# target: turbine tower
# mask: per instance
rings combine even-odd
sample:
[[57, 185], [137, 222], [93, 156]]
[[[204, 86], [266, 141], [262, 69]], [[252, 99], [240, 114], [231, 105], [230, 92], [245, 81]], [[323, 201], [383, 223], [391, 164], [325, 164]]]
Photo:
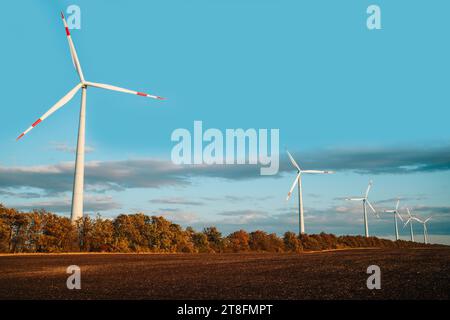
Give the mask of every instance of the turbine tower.
[[369, 183], [364, 197], [352, 198], [347, 198], [344, 200], [351, 201], [361, 201], [363, 206], [363, 215], [364, 219], [365, 237], [369, 237], [368, 223], [367, 212], [366, 203], [370, 207], [374, 214], [378, 216], [376, 211], [372, 205], [368, 200], [368, 195], [370, 190], [373, 183], [372, 181], [369, 181]]
[[396, 240], [399, 240], [399, 234], [398, 229], [397, 216], [403, 223], [403, 219], [402, 217], [399, 213], [398, 211], [399, 205], [399, 201], [401, 200], [397, 200], [396, 206], [395, 209], [391, 210], [384, 210], [385, 213], [392, 213], [394, 217], [395, 232]]
[[406, 225], [410, 224], [410, 231], [411, 241], [414, 242], [414, 233], [413, 231], [412, 220], [416, 220], [412, 218], [414, 218], [411, 214], [409, 208], [406, 208], [408, 214], [408, 218], [409, 217], [407, 221], [405, 222], [404, 227], [406, 227]]
[[290, 197], [294, 188], [298, 184], [299, 209], [299, 234], [305, 234], [304, 219], [303, 203], [302, 194], [302, 174], [331, 174], [335, 171], [312, 170], [302, 170], [287, 149], [286, 151], [292, 164], [297, 170], [297, 175], [288, 193], [286, 200], [287, 201]]
[[75, 165], [75, 169], [72, 200], [71, 219], [73, 223], [83, 216], [83, 197], [84, 175], [85, 134], [86, 95], [88, 87], [94, 87], [152, 98], [162, 100], [162, 97], [126, 89], [106, 84], [90, 82], [85, 80], [79, 60], [71, 36], [66, 20], [61, 11], [61, 17], [63, 21], [68, 42], [72, 61], [77, 72], [80, 82], [53, 106], [37, 120], [26, 130], [18, 136], [16, 140], [20, 139], [37, 125], [63, 106], [72, 99], [81, 87], [82, 92], [77, 144]]

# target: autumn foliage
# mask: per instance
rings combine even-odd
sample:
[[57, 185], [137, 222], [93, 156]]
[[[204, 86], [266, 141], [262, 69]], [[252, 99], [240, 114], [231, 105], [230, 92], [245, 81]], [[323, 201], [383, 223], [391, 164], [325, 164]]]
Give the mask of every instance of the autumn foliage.
[[275, 233], [271, 234], [258, 230], [249, 233], [243, 230], [236, 231], [224, 237], [215, 226], [205, 228], [201, 233], [188, 226], [185, 230], [179, 225], [171, 222], [162, 217], [148, 216], [141, 213], [127, 215], [123, 214], [118, 216], [114, 219], [106, 219], [98, 216], [94, 219], [87, 217], [80, 219], [76, 225], [72, 225], [68, 218], [44, 211], [20, 212], [14, 209], [4, 207], [0, 203], [0, 252], [7, 253], [48, 252], [143, 252], [166, 253], [226, 253], [251, 251], [262, 252], [288, 252], [297, 253], [305, 251], [368, 247], [379, 247], [390, 248], [427, 246], [423, 244], [406, 241], [392, 241], [373, 237], [367, 238], [360, 236], [337, 236], [325, 233], [309, 235], [304, 234], [299, 237], [294, 233], [287, 231], [281, 239]]

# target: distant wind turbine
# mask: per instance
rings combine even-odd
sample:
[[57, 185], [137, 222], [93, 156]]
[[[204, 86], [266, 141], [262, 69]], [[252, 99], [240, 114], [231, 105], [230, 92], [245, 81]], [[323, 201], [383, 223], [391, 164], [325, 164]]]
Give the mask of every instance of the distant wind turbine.
[[412, 218], [414, 218], [411, 214], [409, 208], [406, 208], [408, 214], [408, 218], [409, 217], [407, 221], [405, 222], [404, 226], [405, 228], [407, 224], [408, 226], [408, 222], [410, 226], [410, 231], [411, 241], [414, 242], [414, 234], [413, 229], [412, 220], [416, 220]]
[[344, 200], [353, 201], [362, 201], [363, 207], [364, 224], [365, 230], [365, 237], [369, 237], [368, 223], [367, 212], [366, 204], [370, 207], [374, 214], [378, 216], [376, 211], [372, 205], [368, 200], [368, 195], [370, 190], [373, 183], [372, 181], [369, 181], [369, 183], [364, 197], [352, 198], [347, 198]]
[[428, 232], [426, 224], [432, 217], [428, 217], [427, 219], [423, 221], [420, 219], [416, 217], [412, 217], [411, 219], [415, 220], [423, 225], [423, 229], [424, 241], [425, 244], [428, 244]]
[[81, 87], [82, 92], [78, 134], [76, 154], [74, 182], [72, 199], [71, 218], [73, 223], [83, 216], [83, 196], [84, 174], [85, 133], [86, 92], [88, 87], [94, 87], [152, 98], [162, 100], [162, 97], [126, 89], [106, 84], [90, 82], [85, 80], [77, 54], [71, 36], [66, 20], [61, 11], [61, 17], [63, 21], [73, 64], [79, 76], [80, 82], [61, 99], [37, 120], [26, 130], [18, 136], [16, 140], [18, 140], [53, 113], [70, 101]]
[[396, 206], [395, 209], [391, 210], [384, 210], [385, 213], [392, 213], [394, 217], [394, 221], [395, 229], [396, 240], [399, 240], [399, 234], [398, 230], [397, 217], [403, 222], [403, 218], [402, 217], [399, 213], [398, 211], [399, 205], [400, 200], [397, 200]]
[[299, 230], [300, 234], [305, 234], [304, 219], [303, 203], [302, 194], [302, 174], [331, 174], [335, 171], [312, 170], [302, 170], [287, 149], [286, 151], [292, 164], [297, 170], [297, 175], [288, 193], [286, 200], [287, 201], [290, 197], [296, 185], [298, 184], [299, 207]]

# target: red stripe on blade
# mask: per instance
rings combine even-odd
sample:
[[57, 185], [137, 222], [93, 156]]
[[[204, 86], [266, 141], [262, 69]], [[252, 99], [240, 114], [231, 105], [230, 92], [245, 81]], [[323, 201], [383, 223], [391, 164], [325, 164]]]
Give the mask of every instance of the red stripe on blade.
[[21, 134], [21, 135], [16, 138], [16, 141], [23, 137], [24, 135], [24, 133]]
[[141, 92], [137, 92], [137, 95], [142, 96], [147, 96], [147, 94]]
[[39, 119], [33, 123], [32, 126], [33, 127], [34, 127], [42, 121], [43, 120]]
[[62, 11], [61, 10], [61, 15], [62, 19], [64, 19], [64, 15]]
[[68, 28], [69, 27], [65, 27], [66, 31], [66, 35], [69, 36], [70, 36], [70, 32]]

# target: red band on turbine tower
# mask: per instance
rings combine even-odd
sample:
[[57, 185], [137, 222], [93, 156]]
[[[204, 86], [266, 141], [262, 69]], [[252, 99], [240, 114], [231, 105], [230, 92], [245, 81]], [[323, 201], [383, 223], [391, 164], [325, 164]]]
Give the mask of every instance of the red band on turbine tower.
[[70, 32], [68, 28], [69, 27], [65, 27], [67, 37], [68, 36], [70, 36]]
[[34, 127], [42, 121], [43, 120], [39, 119], [33, 123], [32, 126], [33, 127]]

